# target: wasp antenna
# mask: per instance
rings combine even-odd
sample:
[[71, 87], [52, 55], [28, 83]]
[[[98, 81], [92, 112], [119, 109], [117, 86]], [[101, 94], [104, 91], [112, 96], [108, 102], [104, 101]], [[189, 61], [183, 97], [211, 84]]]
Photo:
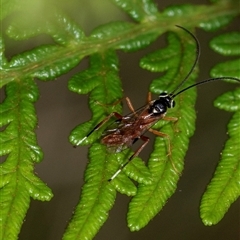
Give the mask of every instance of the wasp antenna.
[[175, 94], [171, 95], [171, 98], [174, 98], [181, 93], [193, 87], [207, 83], [214, 82], [212, 81], [225, 80], [232, 80], [240, 82], [240, 79], [233, 77], [219, 77], [217, 78], [212, 78], [204, 80], [195, 84], [191, 85]]
[[127, 164], [128, 166], [128, 164], [132, 159], [134, 155], [134, 153], [128, 160], [128, 161], [119, 168], [110, 179], [107, 180], [110, 182], [124, 169]]
[[108, 178], [108, 182], [111, 182], [122, 170], [122, 168], [120, 168], [109, 180]]
[[195, 60], [189, 72], [186, 76], [182, 81], [175, 89], [171, 94], [172, 95], [180, 88], [189, 77], [192, 73], [197, 63], [200, 56], [200, 45], [198, 39], [187, 29], [181, 26], [177, 25], [174, 25], [177, 27], [184, 30], [186, 32], [195, 40], [196, 46], [196, 55]]
[[79, 145], [85, 140], [97, 129], [98, 125], [92, 130], [84, 137], [75, 145], [74, 144], [74, 148], [75, 148]]
[[80, 140], [75, 146], [74, 144], [74, 148], [75, 148], [83, 142], [88, 136], [86, 136]]

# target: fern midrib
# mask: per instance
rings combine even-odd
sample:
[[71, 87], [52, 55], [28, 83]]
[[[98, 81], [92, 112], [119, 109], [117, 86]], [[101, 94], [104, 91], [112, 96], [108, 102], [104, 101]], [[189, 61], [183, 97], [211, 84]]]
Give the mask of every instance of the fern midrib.
[[[225, 2], [221, 2], [217, 4], [208, 6], [207, 5], [201, 6], [196, 6], [196, 11], [192, 12], [184, 17], [180, 16], [173, 17], [171, 16], [162, 16], [161, 13], [156, 20], [149, 22], [143, 22], [139, 24], [133, 25], [133, 27], [123, 31], [119, 32], [119, 34], [102, 39], [85, 38], [82, 42], [69, 45], [69, 46], [64, 47], [60, 50], [56, 51], [56, 54], [52, 54], [51, 57], [45, 59], [38, 62], [30, 63], [23, 67], [8, 68], [4, 68], [0, 73], [0, 78], [4, 79], [0, 87], [15, 79], [19, 79], [19, 78], [33, 75], [36, 72], [40, 70], [45, 66], [59, 62], [59, 55], [63, 59], [70, 58], [68, 59], [78, 58], [80, 59], [88, 55], [108, 49], [115, 49], [121, 44], [129, 40], [134, 39], [138, 37], [143, 35], [157, 33], [159, 34], [166, 31], [172, 29], [175, 24], [182, 25], [187, 28], [192, 28], [198, 26], [202, 22], [209, 21], [222, 16], [229, 15], [233, 16], [239, 14], [239, 9], [238, 2], [227, 1]], [[193, 21], [189, 21], [190, 18]]]

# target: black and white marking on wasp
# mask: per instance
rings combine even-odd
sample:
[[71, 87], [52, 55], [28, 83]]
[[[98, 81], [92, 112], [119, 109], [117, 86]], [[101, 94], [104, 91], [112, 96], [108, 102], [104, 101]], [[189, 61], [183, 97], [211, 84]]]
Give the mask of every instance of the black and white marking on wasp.
[[[151, 94], [148, 95], [148, 103], [144, 106], [136, 110], [135, 111], [133, 107], [129, 98], [126, 98], [127, 104], [132, 113], [125, 116], [123, 116], [116, 112], [113, 112], [103, 120], [78, 143], [78, 146], [95, 131], [96, 131], [113, 117], [117, 119], [112, 125], [104, 131], [101, 139], [101, 143], [105, 145], [109, 148], [115, 149], [115, 152], [119, 152], [123, 150], [132, 146], [137, 140], [141, 139], [143, 142], [142, 144], [109, 180], [109, 181], [113, 180], [132, 159], [138, 155], [147, 144], [149, 142], [149, 138], [143, 135], [147, 130], [153, 133], [158, 136], [164, 137], [168, 137], [168, 135], [153, 129], [151, 127], [157, 122], [161, 119], [168, 120], [174, 120], [174, 118], [169, 118], [165, 116], [167, 112], [168, 108], [173, 108], [175, 104], [174, 98], [185, 91], [196, 86], [214, 81], [220, 80], [224, 80], [228, 79], [240, 82], [240, 79], [232, 77], [220, 77], [207, 79], [197, 83], [189, 86], [177, 92], [177, 91], [186, 81], [189, 77], [193, 71], [198, 61], [200, 53], [200, 48], [199, 43], [196, 37], [188, 30], [183, 27], [177, 25], [175, 26], [185, 31], [195, 40], [196, 46], [196, 55], [195, 60], [188, 74], [182, 81], [175, 89], [174, 91], [168, 94], [164, 92], [159, 95], [158, 99], [154, 100], [151, 100]], [[170, 139], [169, 142], [169, 151], [170, 149]], [[114, 126], [113, 128], [110, 127]]]

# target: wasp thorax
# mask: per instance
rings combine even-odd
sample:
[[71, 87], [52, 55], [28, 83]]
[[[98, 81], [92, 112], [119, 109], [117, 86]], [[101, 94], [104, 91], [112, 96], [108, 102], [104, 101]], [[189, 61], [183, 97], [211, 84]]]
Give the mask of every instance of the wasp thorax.
[[156, 115], [160, 114], [164, 114], [167, 110], [167, 107], [165, 103], [160, 100], [156, 100], [151, 107], [150, 112], [154, 113]]
[[162, 101], [158, 100], [156, 100], [153, 104], [152, 108], [152, 112], [155, 114], [161, 114], [166, 112], [167, 111], [167, 107]]

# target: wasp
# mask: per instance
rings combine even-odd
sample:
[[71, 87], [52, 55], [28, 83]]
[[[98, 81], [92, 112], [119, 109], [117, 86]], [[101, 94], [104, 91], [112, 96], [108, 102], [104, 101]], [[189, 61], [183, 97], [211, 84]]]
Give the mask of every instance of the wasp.
[[112, 181], [133, 158], [139, 155], [139, 154], [148, 143], [150, 139], [144, 135], [148, 131], [149, 131], [158, 136], [168, 138], [168, 150], [170, 155], [170, 143], [169, 136], [166, 134], [150, 128], [161, 119], [175, 121], [178, 119], [174, 118], [166, 117], [167, 110], [174, 107], [175, 103], [174, 98], [183, 92], [191, 88], [207, 83], [214, 81], [228, 79], [240, 82], [240, 79], [232, 77], [220, 77], [207, 79], [199, 82], [195, 84], [189, 86], [179, 91], [180, 87], [184, 84], [191, 74], [196, 66], [200, 55], [200, 45], [196, 37], [188, 30], [181, 26], [177, 25], [175, 26], [187, 32], [195, 41], [196, 45], [196, 55], [195, 60], [188, 74], [176, 88], [173, 92], [169, 93], [164, 92], [159, 95], [157, 99], [151, 101], [151, 93], [148, 94], [148, 99], [147, 104], [143, 106], [136, 110], [134, 110], [133, 106], [129, 98], [127, 96], [126, 101], [128, 106], [131, 111], [131, 113], [125, 116], [123, 116], [117, 112], [113, 112], [104, 119], [87, 134], [78, 144], [82, 142], [92, 134], [93, 132], [98, 130], [113, 117], [117, 118], [113, 123], [109, 125], [102, 135], [101, 140], [100, 140], [102, 144], [106, 145], [108, 149], [114, 150], [114, 152], [120, 152], [125, 149], [130, 147], [136, 142], [140, 139], [144, 142], [140, 146], [130, 157], [108, 181]]

